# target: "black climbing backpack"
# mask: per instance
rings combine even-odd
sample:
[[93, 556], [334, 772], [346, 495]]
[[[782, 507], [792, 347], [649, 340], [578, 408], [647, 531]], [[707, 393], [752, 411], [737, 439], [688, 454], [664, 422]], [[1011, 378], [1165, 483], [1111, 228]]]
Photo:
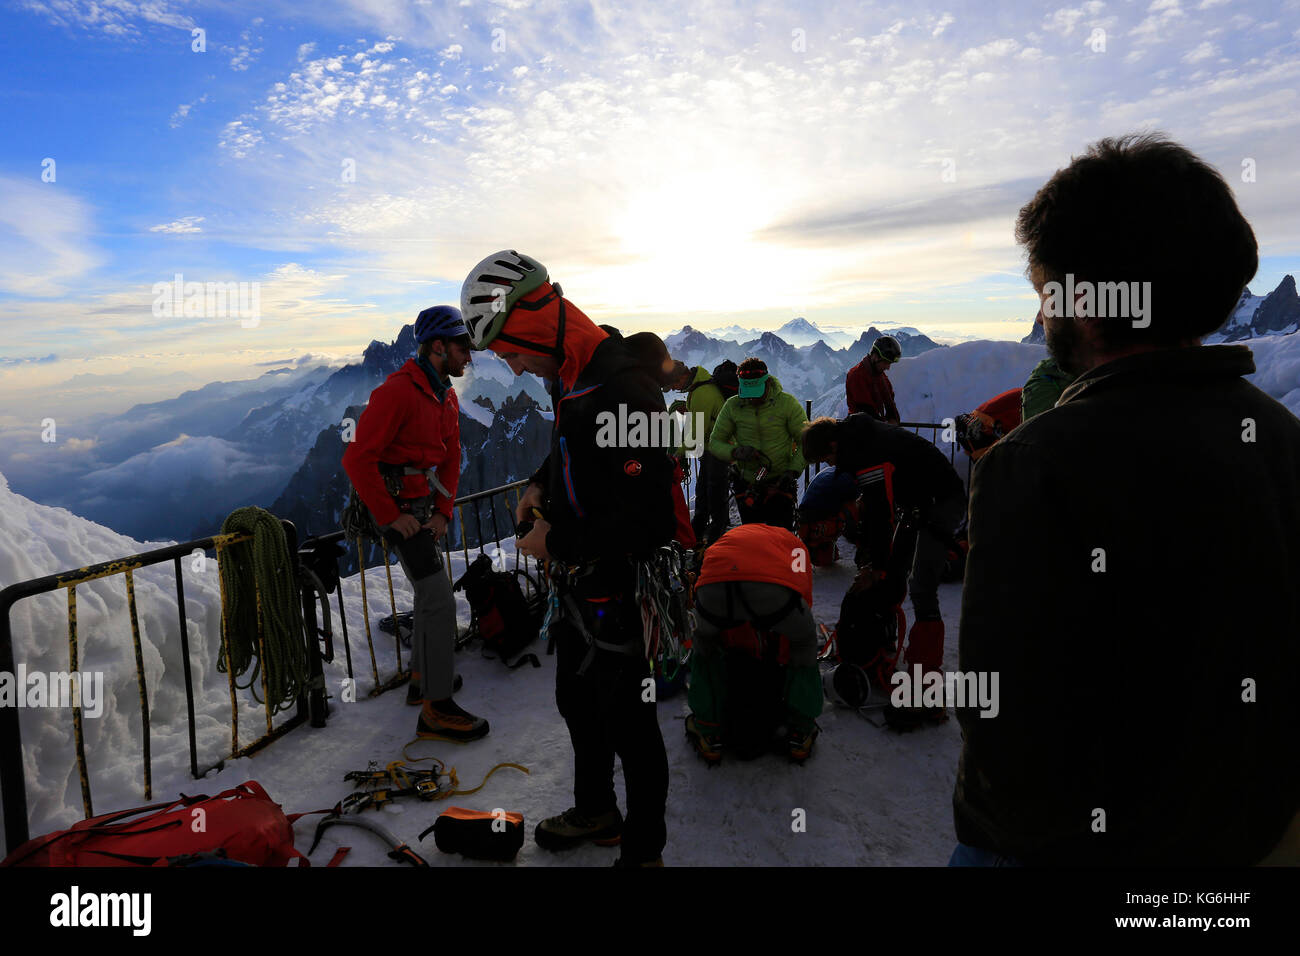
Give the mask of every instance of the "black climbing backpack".
[[[453, 591], [465, 590], [472, 614], [470, 631], [457, 645], [462, 646], [477, 637], [482, 640], [485, 656], [498, 657], [505, 663], [523, 651], [538, 635], [545, 613], [545, 598], [536, 579], [523, 569], [497, 570], [486, 553], [480, 553], [453, 587]], [[540, 663], [534, 654], [526, 654], [508, 666], [513, 669], [528, 661], [540, 668]], [[532, 596], [527, 598], [520, 584], [520, 576], [532, 584]]]

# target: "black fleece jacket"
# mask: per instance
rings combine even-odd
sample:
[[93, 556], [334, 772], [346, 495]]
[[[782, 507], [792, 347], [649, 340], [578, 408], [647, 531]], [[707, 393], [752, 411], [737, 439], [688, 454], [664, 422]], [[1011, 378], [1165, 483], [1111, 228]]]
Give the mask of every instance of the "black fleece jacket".
[[[675, 525], [672, 491], [671, 435], [666, 443], [660, 426], [667, 416], [661, 389], [621, 339], [612, 336], [599, 344], [577, 377], [574, 387], [556, 402], [551, 452], [531, 478], [543, 487], [546, 499], [545, 514], [551, 526], [546, 539], [547, 551], [570, 566], [645, 555], [672, 539]], [[641, 434], [618, 429], [619, 422], [629, 422], [628, 413], [648, 416]]]

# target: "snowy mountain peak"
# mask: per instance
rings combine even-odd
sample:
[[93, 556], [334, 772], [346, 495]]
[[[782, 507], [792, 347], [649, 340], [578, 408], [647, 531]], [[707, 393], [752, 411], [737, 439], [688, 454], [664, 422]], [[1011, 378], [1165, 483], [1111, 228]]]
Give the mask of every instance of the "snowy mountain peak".
[[1238, 341], [1265, 335], [1288, 334], [1300, 328], [1300, 298], [1297, 294], [1295, 278], [1288, 274], [1280, 281], [1278, 286], [1266, 296], [1253, 295], [1248, 287], [1243, 292], [1232, 312], [1216, 332], [1205, 340], [1207, 344]]
[[787, 342], [775, 333], [771, 332], [764, 332], [756, 342], [746, 343], [746, 347], [752, 351], [762, 355], [788, 358], [796, 356], [797, 348]]
[[679, 332], [669, 336], [664, 340], [671, 356], [690, 362], [690, 360], [683, 357], [688, 353], [706, 351], [713, 345], [713, 340], [706, 334], [694, 329], [688, 325]]
[[792, 335], [805, 334], [822, 335], [821, 330], [814, 324], [802, 317], [798, 317], [786, 323], [776, 330], [776, 334], [785, 337]]
[[367, 346], [363, 355], [363, 366], [373, 368], [378, 366], [396, 368], [401, 366], [416, 350], [413, 325], [404, 325], [395, 340], [388, 344], [375, 339]]

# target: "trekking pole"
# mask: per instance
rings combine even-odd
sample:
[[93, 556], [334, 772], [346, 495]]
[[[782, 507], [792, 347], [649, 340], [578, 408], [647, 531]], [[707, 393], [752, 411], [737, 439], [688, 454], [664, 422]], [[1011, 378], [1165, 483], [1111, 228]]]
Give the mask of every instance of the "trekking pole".
[[340, 579], [337, 591], [337, 601], [339, 609], [339, 616], [341, 624], [343, 641], [345, 649], [348, 676], [350, 680], [354, 679], [353, 668], [345, 614], [342, 595], [342, 584]]
[[465, 560], [465, 569], [468, 569], [470, 561], [468, 554], [468, 537], [463, 512], [463, 504], [458, 503], [456, 507], [460, 519], [462, 546]]
[[[218, 573], [222, 611], [221, 627], [222, 652], [225, 660], [228, 677], [231, 712], [231, 757], [238, 753], [238, 716], [235, 669], [228, 633], [228, 602], [230, 598], [226, 586], [226, 575]], [[224, 545], [218, 541], [215, 545], [219, 566]]]
[[379, 690], [379, 679], [368, 610], [368, 598], [364, 568], [364, 555], [362, 551], [362, 539], [359, 535], [356, 540], [359, 563], [359, 572], [363, 605], [363, 618], [370, 655], [374, 680], [374, 693]]
[[179, 617], [179, 633], [181, 645], [183, 675], [185, 687], [191, 774], [192, 778], [198, 779], [197, 750], [194, 709], [193, 683], [183, 578], [181, 559], [179, 555], [174, 558], [174, 567]]
[[[265, 643], [265, 633], [262, 594], [260, 588], [256, 592], [258, 655], [258, 667], [260, 674], [263, 696], [267, 734], [272, 734], [273, 724], [271, 696], [268, 685], [268, 673], [270, 666]], [[250, 691], [256, 699], [255, 692], [251, 691], [250, 681]]]
[[129, 614], [131, 625], [140, 704], [141, 710], [145, 800], [152, 800], [152, 777], [150, 735], [150, 722], [147, 689], [143, 660], [140, 631], [135, 594], [133, 572], [129, 567], [125, 572]]
[[481, 517], [481, 510], [479, 506], [479, 501], [475, 499], [475, 505], [474, 509], [480, 549], [481, 554], [485, 553], [485, 540], [483, 532]]
[[[523, 497], [520, 492], [516, 487], [515, 492], [515, 508], [509, 512], [512, 527], [512, 531], [516, 532], [516, 539], [517, 535], [518, 524], [515, 515]], [[518, 571], [520, 560], [520, 552], [516, 547], [515, 552], [515, 570]], [[528, 570], [527, 556], [524, 556], [524, 569], [526, 575]], [[509, 507], [508, 491], [507, 493], [507, 507]]]
[[[85, 817], [88, 819], [94, 815], [85, 752], [81, 704], [79, 700], [73, 700], [73, 721], [75, 748]], [[78, 668], [77, 618], [76, 585], [68, 586], [69, 658], [69, 673], [76, 673]]]
[[500, 550], [501, 538], [497, 517], [496, 500], [494, 495], [490, 504], [490, 510], [494, 535], [494, 541]]
[[454, 522], [449, 522], [448, 530], [443, 539], [444, 565], [448, 577], [449, 583], [454, 583], [454, 577], [451, 566], [450, 554], [451, 546], [450, 542], [451, 540]]
[[392, 615], [395, 640], [396, 664], [396, 669], [399, 675], [402, 671], [401, 660], [401, 629], [398, 623], [395, 595], [392, 581], [391, 566], [388, 544], [385, 540], [382, 544], [388, 589], [390, 597], [390, 610]]

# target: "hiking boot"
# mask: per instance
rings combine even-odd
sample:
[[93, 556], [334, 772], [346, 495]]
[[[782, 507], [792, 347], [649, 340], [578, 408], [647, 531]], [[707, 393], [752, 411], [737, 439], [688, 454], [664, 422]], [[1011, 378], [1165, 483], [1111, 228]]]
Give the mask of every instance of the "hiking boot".
[[553, 851], [568, 849], [589, 841], [601, 846], [612, 846], [620, 844], [623, 819], [617, 807], [595, 817], [584, 815], [576, 808], [571, 808], [560, 815], [543, 820], [535, 829], [535, 841], [540, 848]]
[[819, 729], [815, 723], [811, 730], [807, 732], [792, 729], [787, 736], [787, 752], [791, 760], [796, 763], [801, 764], [805, 762], [811, 754], [815, 740], [819, 733]]
[[489, 731], [489, 725], [485, 719], [469, 714], [458, 706], [452, 698], [437, 702], [425, 702], [421, 713], [418, 718], [416, 736], [421, 739], [442, 739], [459, 742], [471, 741], [485, 736]]
[[[413, 673], [409, 683], [405, 703], [408, 705], [421, 705], [423, 700], [419, 683], [419, 675]], [[453, 693], [458, 693], [462, 688], [463, 684], [463, 680], [460, 674], [456, 674], [453, 683]]]
[[685, 732], [692, 745], [701, 758], [710, 766], [715, 766], [721, 761], [723, 752], [722, 738], [716, 729], [707, 730], [704, 728], [716, 728], [717, 725], [704, 724], [696, 719], [695, 714], [687, 715], [685, 723]]

